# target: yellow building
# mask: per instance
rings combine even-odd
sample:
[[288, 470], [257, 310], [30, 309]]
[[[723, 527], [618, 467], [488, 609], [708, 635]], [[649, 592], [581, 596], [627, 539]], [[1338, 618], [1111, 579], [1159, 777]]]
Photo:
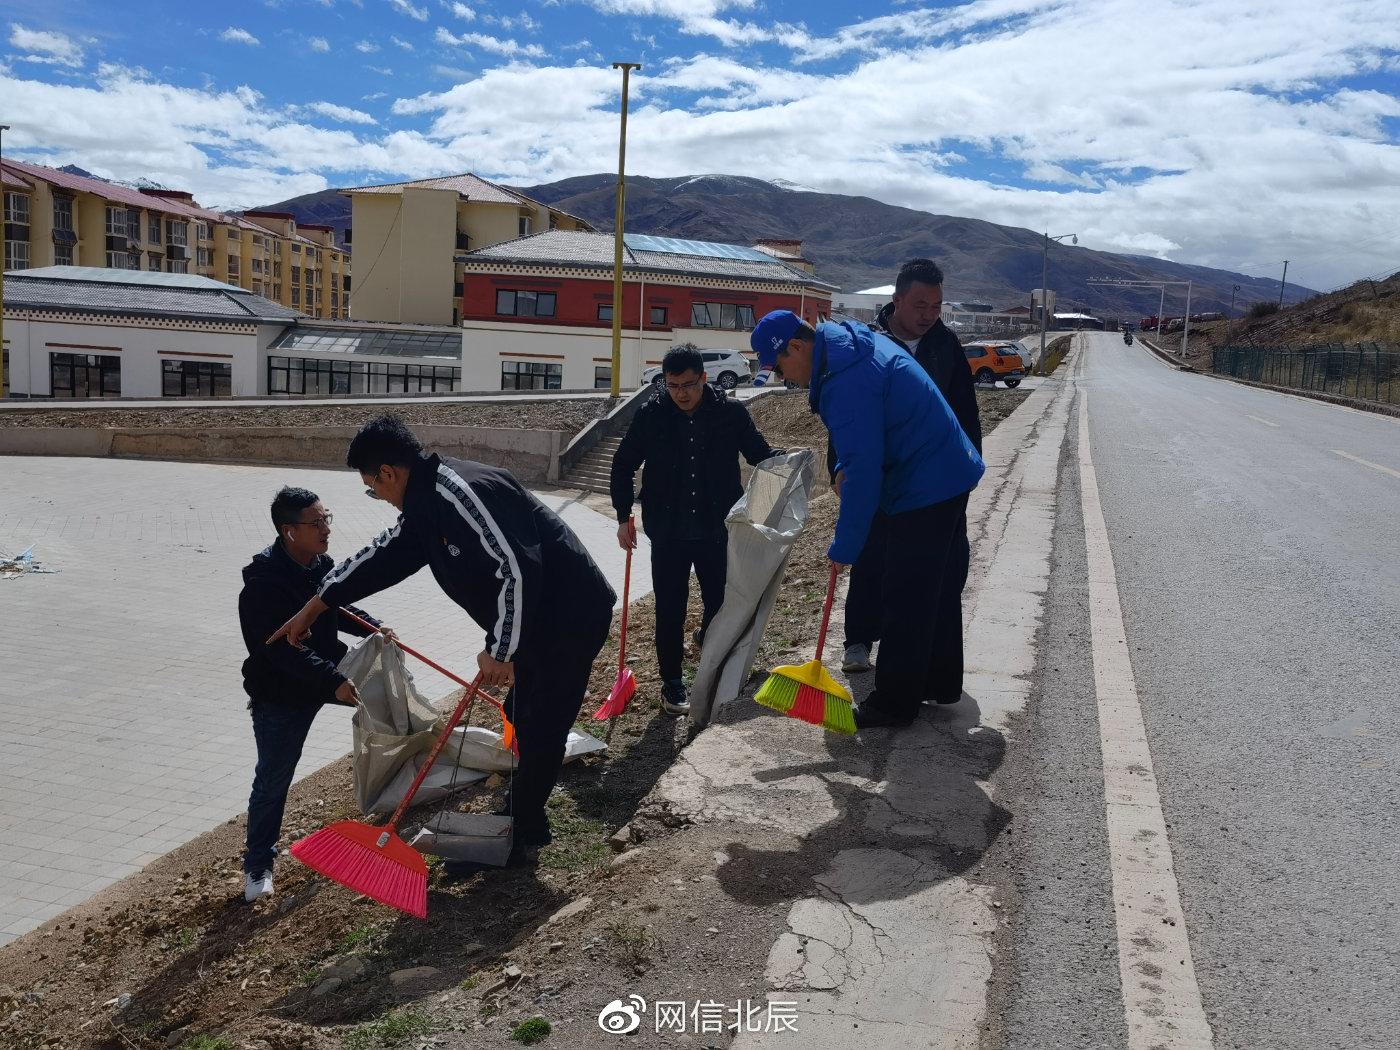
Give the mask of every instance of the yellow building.
[[333, 231], [319, 226], [299, 230], [293, 216], [286, 213], [254, 213], [244, 216], [201, 208], [188, 191], [132, 188], [31, 163], [4, 159], [5, 270], [59, 265], [148, 270], [203, 275], [244, 289], [317, 318], [338, 319], [348, 317], [349, 252], [334, 244]]
[[353, 232], [360, 254], [355, 283], [354, 319], [435, 324], [458, 324], [463, 262], [466, 252], [552, 229], [592, 231], [588, 222], [472, 174], [465, 174], [342, 190], [352, 201], [352, 225], [346, 232], [347, 242]]

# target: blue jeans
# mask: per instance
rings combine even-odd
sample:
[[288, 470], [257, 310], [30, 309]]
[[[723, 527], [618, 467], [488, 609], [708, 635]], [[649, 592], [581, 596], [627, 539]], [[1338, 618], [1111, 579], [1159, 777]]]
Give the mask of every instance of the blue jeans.
[[289, 706], [255, 702], [251, 708], [258, 758], [248, 807], [247, 838], [244, 866], [245, 873], [255, 875], [272, 870], [288, 792], [307, 736], [318, 710], [315, 706]]

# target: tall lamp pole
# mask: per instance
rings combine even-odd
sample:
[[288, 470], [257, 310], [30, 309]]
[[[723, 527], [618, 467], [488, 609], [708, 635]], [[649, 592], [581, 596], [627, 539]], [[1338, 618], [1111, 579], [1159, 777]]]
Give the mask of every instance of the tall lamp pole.
[[614, 62], [612, 68], [622, 70], [621, 113], [618, 171], [616, 194], [615, 238], [612, 321], [611, 396], [615, 398], [620, 394], [622, 299], [624, 234], [626, 129], [628, 109], [629, 79], [631, 70], [642, 68], [638, 63]]
[[1239, 284], [1232, 284], [1232, 295], [1230, 303], [1228, 318], [1233, 321], [1233, 312], [1237, 293], [1240, 289]]
[[1077, 234], [1068, 234], [1051, 237], [1046, 230], [1043, 246], [1041, 294], [1041, 325], [1039, 355], [1036, 362], [1035, 373], [1043, 374], [1044, 363], [1046, 351], [1046, 343], [1048, 304], [1048, 290], [1046, 286], [1048, 270], [1048, 249], [1051, 241], [1059, 242], [1066, 238], [1070, 238], [1072, 244], [1077, 245]]
[[[7, 371], [5, 367], [3, 328], [3, 280], [5, 265], [5, 260], [0, 256], [0, 398], [6, 397], [6, 391]], [[11, 129], [9, 125], [0, 124], [0, 158], [3, 158], [3, 132]], [[4, 198], [3, 181], [3, 174], [0, 174], [0, 206]], [[4, 168], [0, 167], [0, 173]]]
[[1283, 271], [1280, 286], [1278, 304], [1280, 309], [1282, 308], [1285, 286], [1286, 288], [1286, 277], [1288, 264], [1288, 260], [1284, 260]]

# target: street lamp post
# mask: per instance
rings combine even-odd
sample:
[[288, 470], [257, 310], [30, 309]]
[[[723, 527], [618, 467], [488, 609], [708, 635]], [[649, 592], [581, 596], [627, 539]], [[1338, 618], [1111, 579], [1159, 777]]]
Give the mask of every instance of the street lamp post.
[[1232, 284], [1232, 294], [1228, 317], [1232, 321], [1233, 319], [1233, 312], [1237, 293], [1240, 289], [1239, 284]]
[[626, 126], [628, 109], [629, 78], [631, 70], [641, 68], [640, 64], [620, 62], [614, 62], [613, 69], [622, 69], [623, 77], [621, 95], [621, 117], [619, 147], [618, 178], [616, 192], [615, 237], [612, 325], [611, 383], [610, 391], [613, 398], [618, 397], [620, 392], [622, 298], [622, 272], [624, 239]]
[[1072, 244], [1077, 245], [1077, 234], [1068, 234], [1051, 237], [1046, 230], [1043, 245], [1041, 294], [1041, 325], [1039, 353], [1035, 370], [1036, 374], [1043, 374], [1046, 346], [1048, 302], [1048, 290], [1046, 286], [1048, 270], [1048, 249], [1051, 241], [1059, 242], [1066, 238], [1070, 238]]

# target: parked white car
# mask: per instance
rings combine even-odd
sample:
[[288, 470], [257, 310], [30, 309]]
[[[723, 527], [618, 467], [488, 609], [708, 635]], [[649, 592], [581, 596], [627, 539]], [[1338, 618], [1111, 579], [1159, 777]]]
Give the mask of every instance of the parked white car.
[[[730, 391], [739, 385], [752, 379], [752, 369], [748, 358], [738, 350], [728, 349], [719, 350], [701, 350], [708, 381]], [[647, 368], [643, 373], [644, 383], [660, 386], [665, 382], [660, 365]]]

